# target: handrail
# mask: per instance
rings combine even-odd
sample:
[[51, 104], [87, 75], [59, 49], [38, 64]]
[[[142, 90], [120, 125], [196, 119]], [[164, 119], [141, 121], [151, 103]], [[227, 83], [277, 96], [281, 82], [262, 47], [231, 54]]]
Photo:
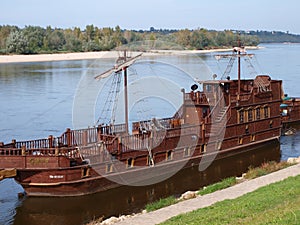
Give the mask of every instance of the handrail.
[[79, 153], [75, 147], [52, 148], [41, 148], [31, 149], [27, 149], [24, 147], [21, 148], [23, 149], [15, 148], [0, 148], [0, 155], [9, 156], [65, 156], [69, 158], [75, 158], [79, 157]]
[[[217, 128], [217, 132], [214, 134], [218, 137], [219, 134], [223, 132], [224, 132], [225, 128], [226, 130], [226, 125], [229, 120], [231, 116], [231, 112], [230, 107], [227, 107], [225, 112], [222, 116], [220, 120], [217, 122], [206, 124], [206, 129], [210, 129], [209, 130], [213, 127], [213, 124], [219, 124], [215, 127]], [[227, 115], [226, 118], [228, 119], [224, 120], [225, 115]]]
[[191, 91], [192, 92], [186, 93], [184, 94], [184, 98], [185, 102], [187, 100], [196, 102], [196, 104], [206, 104], [208, 103], [206, 94], [204, 93], [199, 91], [195, 92]]
[[220, 107], [221, 105], [220, 106], [221, 100], [224, 100], [224, 96], [222, 94], [222, 96], [217, 102], [207, 117], [208, 119], [213, 117], [213, 114], [216, 112], [217, 108], [222, 108]]

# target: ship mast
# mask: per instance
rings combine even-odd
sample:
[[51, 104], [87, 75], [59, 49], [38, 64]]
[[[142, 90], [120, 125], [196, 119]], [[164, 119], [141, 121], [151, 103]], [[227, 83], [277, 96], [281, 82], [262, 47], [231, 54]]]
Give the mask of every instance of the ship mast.
[[[128, 81], [127, 74], [127, 70], [128, 66], [127, 66], [123, 68], [124, 74], [124, 98], [125, 114], [125, 126], [126, 132], [128, 135], [129, 131], [129, 123], [128, 106], [128, 87], [127, 83]], [[127, 60], [126, 50], [125, 52], [124, 50], [124, 62], [128, 61]]]
[[241, 101], [240, 100], [241, 81], [241, 42], [239, 37], [238, 40], [238, 51], [237, 49], [238, 53], [238, 89], [237, 102]]
[[227, 77], [230, 73], [233, 66], [233, 64], [235, 60], [236, 57], [238, 61], [237, 69], [238, 81], [237, 99], [237, 103], [239, 103], [240, 99], [241, 91], [241, 57], [245, 57], [246, 56], [251, 57], [254, 55], [252, 54], [248, 54], [245, 52], [245, 48], [241, 46], [241, 41], [239, 35], [238, 38], [238, 46], [233, 48], [233, 53], [231, 54], [225, 54], [217, 55], [215, 56], [217, 60], [221, 59], [222, 58], [230, 58], [229, 64], [228, 64], [226, 69], [222, 77]]
[[114, 73], [116, 74], [121, 72], [122, 71], [123, 71], [124, 79], [124, 106], [125, 110], [124, 114], [125, 120], [125, 131], [128, 135], [129, 131], [129, 122], [128, 103], [128, 78], [127, 71], [128, 67], [132, 65], [142, 54], [142, 53], [134, 57], [128, 57], [127, 54], [126, 50], [124, 50], [123, 55], [123, 56], [118, 58], [116, 61], [116, 65], [111, 69], [95, 77], [95, 79], [99, 80], [107, 77]]

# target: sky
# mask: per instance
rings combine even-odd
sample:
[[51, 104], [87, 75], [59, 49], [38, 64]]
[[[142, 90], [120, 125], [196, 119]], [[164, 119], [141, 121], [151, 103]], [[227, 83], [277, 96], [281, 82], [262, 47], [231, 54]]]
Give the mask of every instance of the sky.
[[84, 29], [86, 25], [92, 24], [98, 27], [116, 27], [118, 24], [122, 29], [135, 30], [147, 30], [151, 27], [159, 29], [194, 29], [201, 28], [217, 30], [233, 29], [236, 30], [258, 30], [291, 32], [289, 33], [300, 34], [300, 15], [299, 11], [300, 5], [300, 0], [252, 0], [250, 1], [240, 0], [150, 0], [146, 1], [142, 0], [50, 0], [0, 0], [0, 25], [16, 25], [22, 28], [27, 25], [31, 25], [44, 27], [48, 26], [62, 28], [70, 28], [79, 27]]

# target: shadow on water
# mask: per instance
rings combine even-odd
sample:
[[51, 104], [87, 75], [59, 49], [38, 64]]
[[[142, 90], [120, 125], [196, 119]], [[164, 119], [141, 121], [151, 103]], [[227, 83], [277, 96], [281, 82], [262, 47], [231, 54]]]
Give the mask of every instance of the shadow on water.
[[[268, 146], [261, 147], [254, 150], [251, 149], [239, 154], [226, 158], [215, 160], [210, 167], [203, 172], [199, 172], [198, 165], [182, 170], [172, 177], [167, 180], [157, 184], [148, 186], [140, 187], [125, 186], [91, 195], [79, 197], [57, 198], [33, 197], [25, 198], [21, 206], [17, 210], [14, 222], [15, 225], [23, 224], [36, 225], [41, 224], [46, 225], [54, 224], [59, 225], [61, 224], [66, 225], [83, 224], [100, 217], [106, 218], [112, 216], [118, 216], [122, 214], [128, 214], [140, 212], [144, 208], [146, 204], [171, 195], [178, 196], [188, 190], [197, 190], [202, 186], [218, 181], [229, 176], [237, 176], [245, 172], [250, 165], [259, 165], [267, 159], [278, 161], [280, 160], [280, 146], [278, 141], [270, 143]], [[233, 167], [232, 165], [238, 165]]]

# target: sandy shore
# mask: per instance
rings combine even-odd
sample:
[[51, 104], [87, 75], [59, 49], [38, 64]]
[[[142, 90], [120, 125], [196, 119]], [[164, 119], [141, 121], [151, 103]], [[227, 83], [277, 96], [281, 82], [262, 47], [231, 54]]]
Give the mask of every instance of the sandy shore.
[[[49, 62], [53, 61], [76, 60], [90, 59], [111, 58], [115, 58], [118, 56], [118, 52], [114, 51], [103, 51], [99, 52], [95, 52], [73, 53], [51, 54], [26, 55], [0, 55], [0, 64], [7, 63], [32, 62]], [[182, 50], [184, 51], [178, 50], [152, 50], [143, 54], [144, 56], [159, 55], [175, 55], [196, 54], [216, 52], [224, 52], [231, 51], [231, 49], [215, 49], [213, 50]], [[258, 49], [255, 46], [254, 49]]]
[[73, 53], [53, 54], [48, 54], [28, 55], [1, 55], [0, 58], [0, 64], [3, 63], [8, 63], [29, 62], [44, 62], [71, 60], [93, 59], [102, 58], [106, 55], [109, 55], [109, 52], [86, 52], [82, 53]]

